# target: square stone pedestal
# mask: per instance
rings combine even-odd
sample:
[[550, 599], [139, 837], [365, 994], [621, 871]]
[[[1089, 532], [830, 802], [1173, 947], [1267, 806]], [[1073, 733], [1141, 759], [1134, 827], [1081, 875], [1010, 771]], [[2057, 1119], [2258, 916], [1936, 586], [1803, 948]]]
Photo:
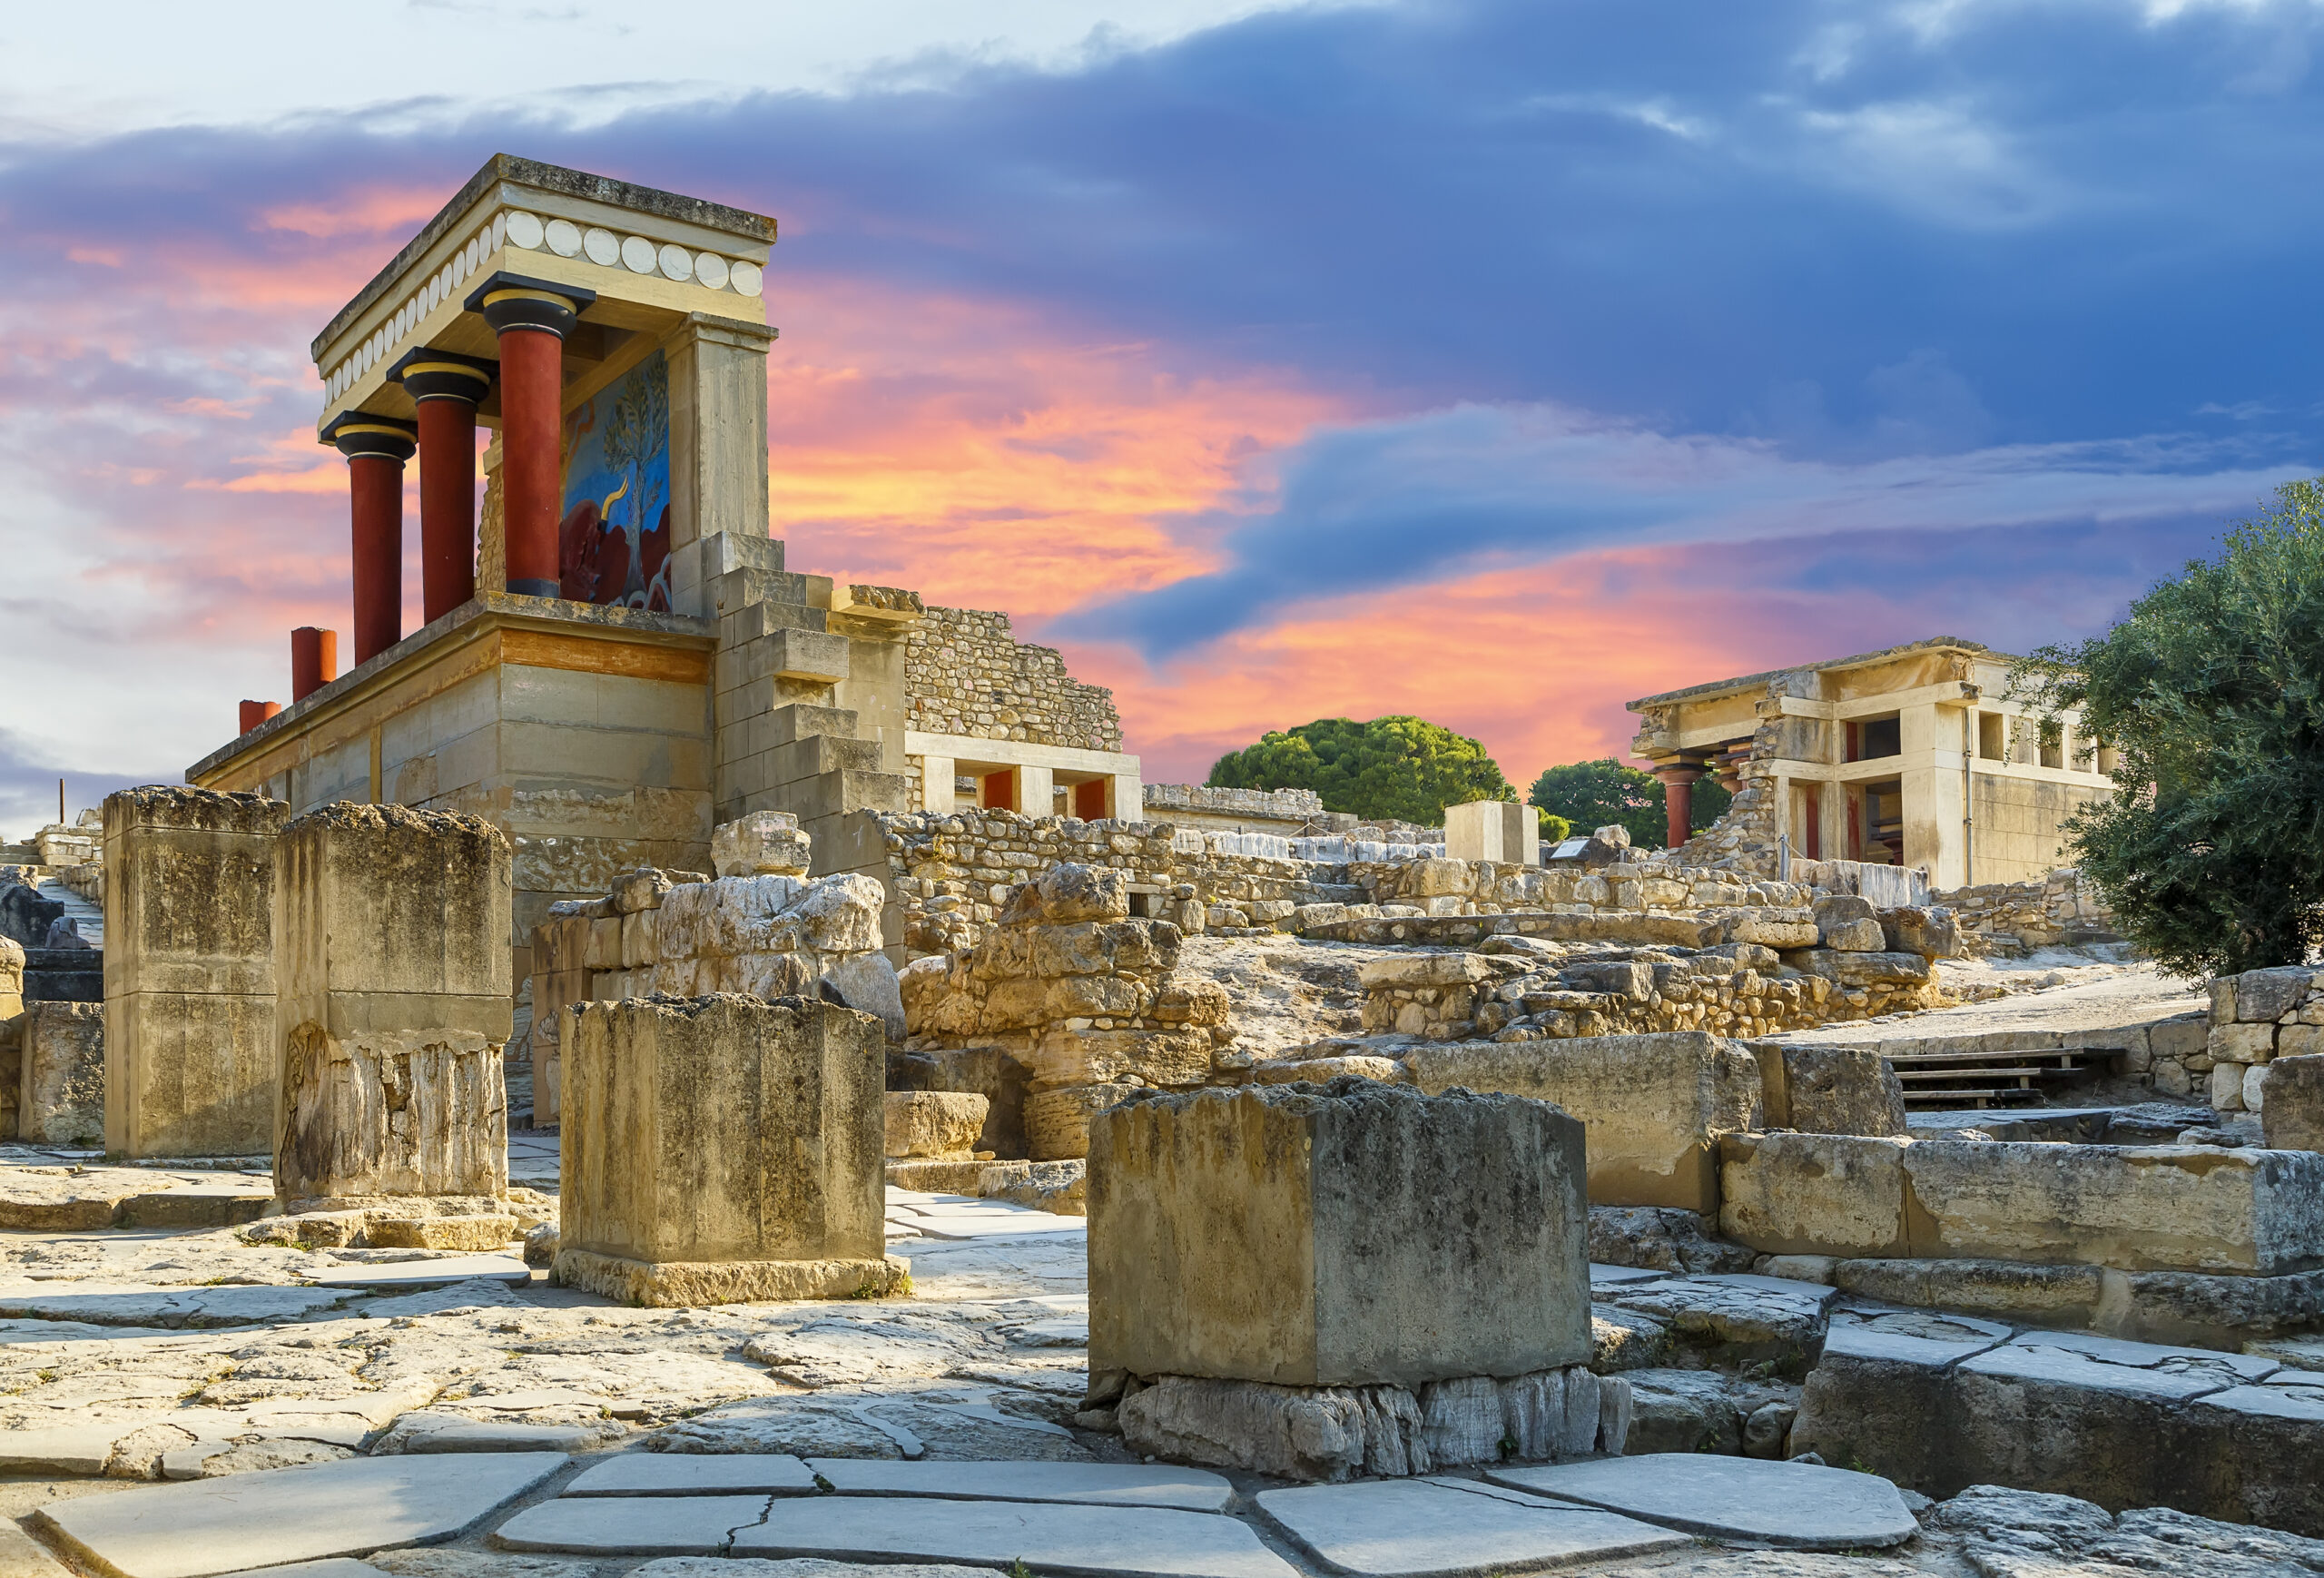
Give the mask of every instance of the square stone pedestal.
[[272, 917], [273, 847], [291, 809], [286, 803], [252, 794], [153, 785], [117, 792], [105, 799], [105, 1146], [123, 1157], [263, 1156], [272, 1145], [277, 1060]]
[[507, 1123], [502, 1049], [511, 1031], [510, 851], [501, 833], [478, 817], [338, 802], [290, 821], [276, 843], [274, 925], [280, 1068], [275, 1190], [285, 1201], [366, 1199], [400, 1196], [504, 1197], [507, 1186]]
[[877, 1017], [811, 998], [764, 999], [724, 993], [689, 998], [657, 996], [585, 1004], [568, 1021], [564, 1061], [560, 1248], [553, 1270], [557, 1280], [637, 1305], [664, 1307], [886, 1294], [900, 1282], [903, 1267], [884, 1257], [883, 1096], [886, 1031]]
[[1415, 1385], [1455, 1377], [1511, 1377], [1587, 1362], [1591, 1355], [1582, 1124], [1543, 1100], [1460, 1091], [1433, 1098], [1402, 1087], [1348, 1078], [1324, 1087], [1290, 1085], [1133, 1099], [1092, 1118], [1088, 1174], [1091, 1369], [1300, 1386]]

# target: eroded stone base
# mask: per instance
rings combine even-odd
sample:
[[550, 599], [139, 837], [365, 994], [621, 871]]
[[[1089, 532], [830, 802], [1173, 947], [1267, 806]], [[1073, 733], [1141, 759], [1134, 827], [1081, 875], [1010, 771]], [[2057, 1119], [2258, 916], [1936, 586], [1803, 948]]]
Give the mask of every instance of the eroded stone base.
[[596, 1293], [636, 1307], [661, 1307], [887, 1296], [898, 1291], [909, 1276], [909, 1263], [900, 1257], [799, 1261], [649, 1262], [573, 1248], [559, 1248], [550, 1276], [558, 1284]]
[[1431, 1382], [1415, 1393], [1396, 1386], [1306, 1387], [1167, 1376], [1124, 1396], [1115, 1415], [1126, 1445], [1142, 1455], [1179, 1462], [1240, 1469], [1307, 1481], [1342, 1482], [1359, 1473], [1378, 1476], [1422, 1475], [1461, 1465], [1514, 1460], [1561, 1460], [1623, 1450], [1631, 1415], [1630, 1385], [1579, 1366], [1507, 1379], [1481, 1376]]

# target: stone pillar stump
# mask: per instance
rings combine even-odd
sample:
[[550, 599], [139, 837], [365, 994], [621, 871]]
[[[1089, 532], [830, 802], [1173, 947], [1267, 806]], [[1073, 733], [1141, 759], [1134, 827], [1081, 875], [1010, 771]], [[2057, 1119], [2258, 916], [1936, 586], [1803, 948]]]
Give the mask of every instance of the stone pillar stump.
[[561, 1237], [556, 1279], [634, 1304], [666, 1307], [770, 1299], [829, 1298], [891, 1292], [904, 1267], [884, 1257], [883, 1098], [886, 1034], [879, 1018], [813, 998], [763, 999], [726, 993], [688, 998], [660, 996], [587, 1003], [568, 1018], [563, 1075]]

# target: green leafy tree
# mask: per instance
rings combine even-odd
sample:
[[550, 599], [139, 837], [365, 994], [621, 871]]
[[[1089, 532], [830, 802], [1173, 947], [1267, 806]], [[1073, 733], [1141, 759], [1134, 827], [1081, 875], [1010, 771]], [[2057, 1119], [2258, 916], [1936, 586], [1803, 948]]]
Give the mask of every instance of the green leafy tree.
[[2053, 725], [2067, 708], [2080, 709], [2076, 756], [2091, 740], [2104, 741], [2117, 752], [2112, 794], [2068, 819], [2068, 849], [2114, 915], [2116, 927], [2176, 974], [2191, 975], [2302, 963], [2324, 932], [2324, 479], [2284, 485], [2269, 510], [2230, 529], [2216, 559], [2196, 560], [2132, 604], [2126, 617], [2099, 637], [2041, 649], [2014, 666], [2008, 692]]
[[1320, 719], [1287, 731], [1270, 731], [1254, 745], [1218, 758], [1206, 780], [1211, 786], [1266, 789], [1293, 787], [1315, 790], [1327, 810], [1377, 819], [1392, 818], [1425, 825], [1441, 824], [1445, 806], [1480, 800], [1516, 800], [1516, 792], [1480, 742], [1414, 716], [1387, 716], [1360, 724], [1345, 718]]
[[1539, 835], [1544, 846], [1560, 843], [1573, 835], [1573, 824], [1566, 819], [1535, 806], [1540, 832]]
[[[1608, 758], [1547, 768], [1533, 784], [1529, 800], [1539, 811], [1567, 821], [1574, 831], [1586, 833], [1602, 826], [1619, 824], [1627, 829], [1634, 846], [1660, 849], [1667, 843], [1668, 805], [1665, 785], [1650, 774]], [[1695, 832], [1707, 827], [1727, 810], [1733, 797], [1708, 775], [1693, 784], [1689, 823]]]

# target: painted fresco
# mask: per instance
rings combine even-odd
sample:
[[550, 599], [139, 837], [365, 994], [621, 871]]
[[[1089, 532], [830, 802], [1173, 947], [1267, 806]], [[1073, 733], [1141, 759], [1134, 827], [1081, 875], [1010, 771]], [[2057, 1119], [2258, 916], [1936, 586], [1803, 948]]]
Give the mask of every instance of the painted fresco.
[[665, 611], [669, 609], [668, 564], [670, 539], [668, 380], [666, 358], [657, 351], [575, 409], [564, 420], [565, 486], [559, 539], [560, 597], [576, 601]]

